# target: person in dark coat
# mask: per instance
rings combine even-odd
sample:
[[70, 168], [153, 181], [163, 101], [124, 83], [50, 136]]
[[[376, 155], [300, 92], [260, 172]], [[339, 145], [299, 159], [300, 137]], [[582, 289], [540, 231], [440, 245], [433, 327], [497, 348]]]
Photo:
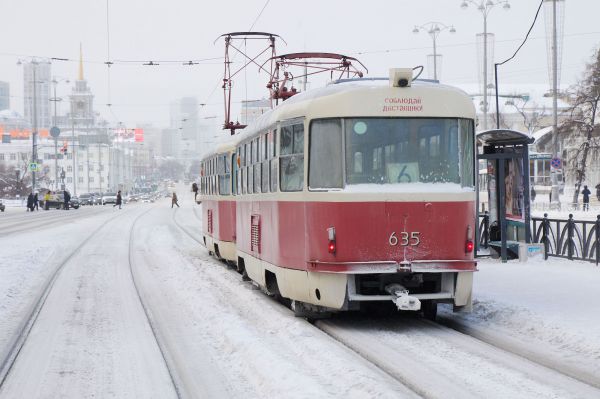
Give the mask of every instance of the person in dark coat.
[[532, 184], [531, 189], [530, 198], [531, 202], [534, 202], [536, 197], [536, 192], [533, 185]]
[[587, 185], [584, 185], [584, 190], [582, 191], [583, 199], [583, 210], [585, 211], [589, 211], [589, 203], [590, 199], [591, 191], [589, 190]]
[[39, 205], [38, 194], [37, 191], [34, 195], [33, 202], [34, 200], [34, 207], [36, 211], [39, 211]]
[[121, 208], [122, 202], [122, 195], [120, 190], [119, 190], [116, 197], [116, 201], [113, 207], [118, 206], [119, 206], [119, 209], [123, 209]]
[[192, 185], [192, 190], [194, 193], [194, 201], [196, 201], [197, 196], [198, 192], [198, 188], [197, 183], [194, 182]]
[[33, 193], [30, 193], [27, 198], [27, 210], [33, 212], [34, 208], [34, 197]]
[[178, 209], [180, 207], [178, 203], [178, 199], [176, 194], [177, 193], [173, 192], [172, 199], [172, 207], [173, 209], [174, 205], [177, 205]]
[[595, 186], [596, 190], [596, 195], [599, 202], [600, 200], [600, 183]]
[[64, 208], [65, 210], [69, 210], [69, 204], [71, 197], [68, 191], [66, 190], [64, 190]]

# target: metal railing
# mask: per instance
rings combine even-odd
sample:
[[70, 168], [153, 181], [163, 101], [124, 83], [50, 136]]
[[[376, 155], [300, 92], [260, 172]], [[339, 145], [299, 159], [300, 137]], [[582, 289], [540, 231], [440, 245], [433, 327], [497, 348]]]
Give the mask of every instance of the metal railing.
[[[544, 244], [544, 255], [546, 260], [549, 256], [564, 258], [571, 260], [583, 260], [593, 262], [598, 266], [600, 262], [600, 214], [595, 221], [585, 220], [575, 220], [570, 213], [568, 219], [549, 218], [546, 213], [543, 217], [532, 217], [532, 242]], [[490, 239], [490, 230], [489, 215], [487, 211], [483, 214], [479, 214], [479, 235], [478, 240], [479, 248], [488, 248]]]

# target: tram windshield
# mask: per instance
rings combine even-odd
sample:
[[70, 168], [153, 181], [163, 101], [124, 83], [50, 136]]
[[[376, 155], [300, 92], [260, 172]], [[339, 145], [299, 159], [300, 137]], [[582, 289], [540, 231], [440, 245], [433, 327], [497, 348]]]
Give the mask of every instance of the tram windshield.
[[[339, 188], [343, 186], [341, 169], [336, 173], [334, 163], [341, 166], [336, 160], [339, 150], [343, 133], [345, 153], [345, 185], [367, 184], [430, 183], [456, 183], [466, 187], [474, 187], [474, 147], [473, 122], [467, 119], [449, 118], [349, 118], [342, 120], [337, 119], [317, 120], [311, 124], [311, 157], [309, 185], [313, 188]], [[318, 171], [328, 170], [327, 179], [336, 181], [324, 182], [323, 174], [317, 175]], [[325, 162], [326, 170], [315, 164]]]

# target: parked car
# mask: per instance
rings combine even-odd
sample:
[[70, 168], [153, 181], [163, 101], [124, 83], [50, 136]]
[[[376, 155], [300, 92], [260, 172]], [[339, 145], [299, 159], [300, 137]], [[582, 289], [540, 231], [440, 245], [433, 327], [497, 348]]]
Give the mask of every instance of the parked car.
[[154, 198], [147, 194], [143, 194], [140, 198], [141, 202], [149, 203], [154, 202]]
[[104, 194], [102, 197], [102, 205], [105, 205], [110, 203], [115, 204], [116, 204], [117, 197], [117, 193], [104, 193]]
[[101, 205], [102, 203], [102, 194], [98, 192], [91, 193], [94, 199], [93, 202], [94, 205]]
[[134, 194], [127, 196], [127, 202], [138, 202], [139, 200], [139, 195], [135, 194]]
[[72, 196], [69, 202], [70, 207], [75, 208], [73, 209], [78, 209], [80, 205], [81, 205], [80, 200], [77, 196]]
[[92, 194], [88, 193], [84, 193], [79, 196], [80, 205], [94, 205], [94, 198]]
[[0, 211], [3, 212], [5, 211], [5, 205], [4, 205], [2, 200], [0, 198]]

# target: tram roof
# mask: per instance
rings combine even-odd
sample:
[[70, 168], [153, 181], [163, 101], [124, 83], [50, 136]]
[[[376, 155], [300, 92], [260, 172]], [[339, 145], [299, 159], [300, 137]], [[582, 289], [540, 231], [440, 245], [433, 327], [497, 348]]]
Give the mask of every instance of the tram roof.
[[[240, 142], [260, 131], [265, 131], [278, 122], [296, 118], [311, 118], [374, 117], [454, 117], [475, 118], [475, 109], [468, 94], [459, 88], [432, 82], [415, 80], [410, 87], [390, 87], [387, 80], [360, 79], [332, 84], [297, 94], [261, 116], [252, 124], [231, 138], [236, 142]], [[420, 102], [416, 107], [408, 111], [406, 107], [402, 110], [395, 101], [403, 100]]]

